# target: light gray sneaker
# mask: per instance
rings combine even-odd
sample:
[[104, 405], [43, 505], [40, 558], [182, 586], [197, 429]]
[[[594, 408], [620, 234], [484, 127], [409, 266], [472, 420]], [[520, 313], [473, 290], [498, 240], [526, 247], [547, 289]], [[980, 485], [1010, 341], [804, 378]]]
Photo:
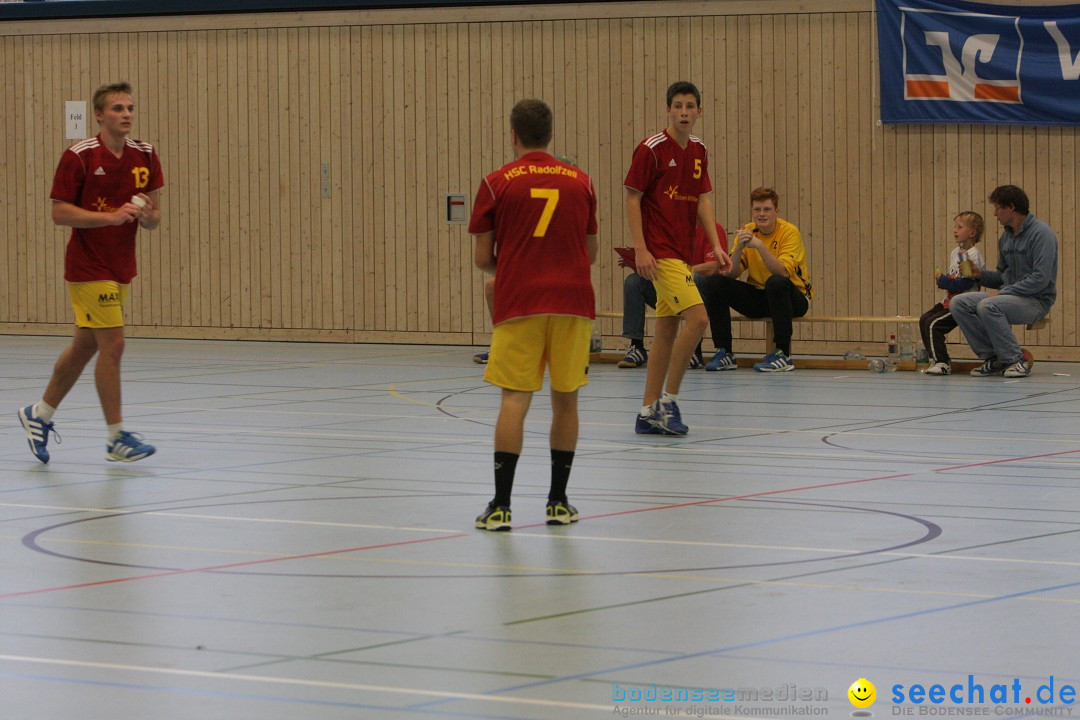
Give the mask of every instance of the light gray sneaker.
[[951, 364], [940, 362], [933, 362], [926, 370], [924, 374], [942, 376], [951, 374]]

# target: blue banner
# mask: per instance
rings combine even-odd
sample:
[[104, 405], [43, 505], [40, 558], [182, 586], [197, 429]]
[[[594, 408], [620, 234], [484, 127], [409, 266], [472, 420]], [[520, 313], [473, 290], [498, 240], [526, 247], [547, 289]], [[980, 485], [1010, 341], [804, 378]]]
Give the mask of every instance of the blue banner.
[[881, 120], [887, 123], [983, 123], [1025, 125], [1080, 125], [1080, 5], [1037, 6], [1025, 5], [993, 5], [973, 2], [922, 0], [876, 0], [881, 82]]

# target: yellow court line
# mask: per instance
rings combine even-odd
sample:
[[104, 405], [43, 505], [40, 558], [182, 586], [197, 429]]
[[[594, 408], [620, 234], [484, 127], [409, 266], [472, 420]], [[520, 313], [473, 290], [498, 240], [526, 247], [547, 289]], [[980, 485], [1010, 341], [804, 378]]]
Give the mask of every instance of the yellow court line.
[[265, 676], [131, 665], [123, 664], [11, 655], [0, 655], [0, 661], [39, 664], [95, 670], [109, 670], [236, 682], [237, 681], [312, 688], [345, 690], [372, 693], [382, 693], [462, 700], [469, 700], [501, 704], [564, 708], [603, 711], [606, 715], [611, 715], [611, 704], [601, 705], [514, 696], [505, 696], [374, 685], [367, 684]]

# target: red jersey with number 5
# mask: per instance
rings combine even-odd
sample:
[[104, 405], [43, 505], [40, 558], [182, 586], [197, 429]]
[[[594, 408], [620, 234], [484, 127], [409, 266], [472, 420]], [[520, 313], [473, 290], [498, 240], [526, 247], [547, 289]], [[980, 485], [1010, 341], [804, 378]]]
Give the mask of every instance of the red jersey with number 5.
[[595, 317], [595, 301], [585, 236], [597, 234], [596, 197], [589, 177], [578, 168], [559, 161], [545, 152], [531, 152], [488, 175], [478, 190], [468, 230], [473, 236], [494, 231], [496, 264], [493, 324], [519, 317], [544, 314], [573, 315], [591, 319]]
[[[151, 193], [164, 185], [160, 160], [151, 144], [127, 138], [121, 157], [117, 158], [96, 136], [76, 143], [64, 152], [56, 171], [50, 197], [53, 201], [66, 202], [89, 211], [113, 212], [138, 193]], [[133, 221], [122, 225], [93, 228], [73, 228], [65, 256], [65, 281], [82, 282], [109, 280], [127, 285], [136, 274], [135, 238], [139, 223]]]
[[697, 210], [700, 195], [711, 192], [712, 188], [708, 170], [708, 154], [705, 145], [696, 136], [690, 136], [687, 146], [684, 150], [665, 130], [642, 141], [635, 150], [624, 184], [628, 188], [642, 193], [641, 208], [644, 239], [648, 250], [656, 259], [677, 258], [693, 266], [693, 238], [698, 224]]

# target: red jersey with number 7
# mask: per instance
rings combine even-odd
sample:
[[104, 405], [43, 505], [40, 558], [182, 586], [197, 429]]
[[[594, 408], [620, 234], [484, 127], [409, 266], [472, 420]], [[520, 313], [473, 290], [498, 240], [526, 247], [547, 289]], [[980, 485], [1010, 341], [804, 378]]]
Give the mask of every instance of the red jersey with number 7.
[[[118, 159], [96, 136], [74, 144], [63, 153], [55, 174], [50, 198], [54, 201], [69, 203], [86, 210], [98, 212], [113, 212], [138, 193], [151, 193], [164, 185], [160, 160], [151, 144], [127, 138], [122, 155]], [[84, 282], [108, 280], [128, 284], [136, 274], [135, 238], [139, 223], [135, 221], [121, 225], [92, 228], [73, 228], [65, 256], [65, 280], [69, 282]]]
[[698, 137], [690, 136], [686, 149], [682, 148], [665, 130], [642, 141], [636, 149], [623, 186], [641, 193], [641, 210], [644, 239], [648, 250], [656, 259], [669, 258], [680, 259], [690, 265], [694, 265], [693, 242], [695, 231], [699, 224], [697, 214], [699, 195], [711, 192], [712, 188], [708, 170], [708, 155], [706, 147]]
[[589, 177], [578, 168], [557, 160], [546, 152], [531, 152], [488, 175], [478, 190], [468, 230], [473, 236], [494, 232], [497, 267], [495, 278], [493, 324], [519, 317], [544, 314], [571, 315], [594, 319], [595, 301], [585, 236], [597, 234], [596, 197]]

